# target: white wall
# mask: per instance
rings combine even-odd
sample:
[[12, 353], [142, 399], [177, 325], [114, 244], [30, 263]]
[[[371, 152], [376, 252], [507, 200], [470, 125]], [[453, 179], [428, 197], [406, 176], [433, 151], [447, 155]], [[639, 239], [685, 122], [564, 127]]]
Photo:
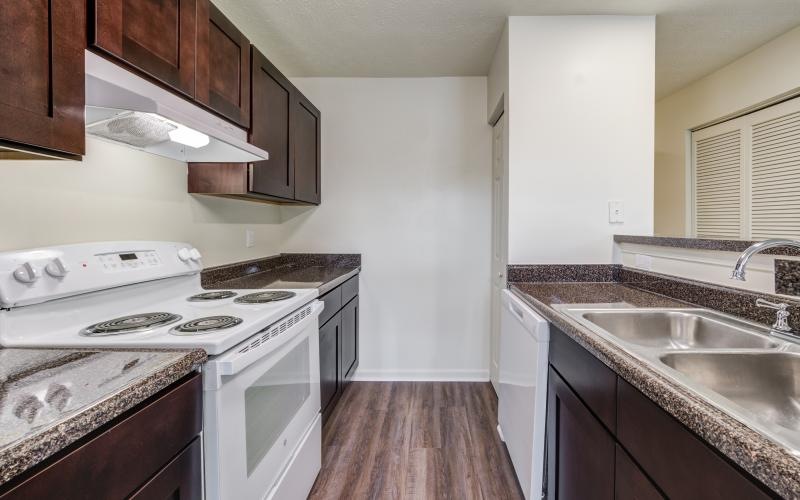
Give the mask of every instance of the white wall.
[[[653, 226], [653, 173], [655, 22], [653, 17], [597, 16], [555, 16], [551, 17], [510, 17], [508, 26], [509, 46], [509, 91], [507, 96], [509, 141], [509, 264], [548, 263], [607, 263], [612, 261], [612, 235], [616, 233], [651, 234]], [[623, 200], [625, 205], [625, 224], [608, 223], [608, 200]]]
[[688, 130], [747, 108], [800, 87], [800, 65], [792, 63], [800, 50], [800, 27], [792, 30], [728, 65], [656, 102], [655, 181], [655, 233], [661, 235], [684, 235], [686, 230], [685, 223], [685, 193], [686, 179], [685, 138]]
[[[214, 265], [273, 254], [280, 250], [280, 210], [275, 206], [187, 194], [187, 167], [185, 163], [167, 159], [87, 137], [87, 152], [82, 162], [44, 160], [40, 161], [0, 161], [0, 251], [90, 241], [139, 239], [186, 241], [196, 245], [203, 252], [205, 265]], [[245, 228], [256, 231], [256, 247], [245, 248]]]
[[300, 78], [293, 81], [322, 110], [323, 203], [318, 209], [284, 207], [284, 251], [362, 252], [360, 365], [358, 379], [488, 379], [491, 188], [491, 131], [486, 121], [486, 77], [468, 78], [388, 79], [344, 78]]

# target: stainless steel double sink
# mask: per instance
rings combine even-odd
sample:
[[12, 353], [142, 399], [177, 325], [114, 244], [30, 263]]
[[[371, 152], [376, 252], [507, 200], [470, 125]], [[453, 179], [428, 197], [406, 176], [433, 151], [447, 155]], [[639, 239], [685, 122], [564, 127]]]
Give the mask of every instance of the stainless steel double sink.
[[602, 337], [621, 346], [632, 355], [646, 362], [657, 371], [679, 382], [715, 405], [732, 414], [749, 426], [800, 452], [800, 345], [770, 335], [770, 328], [707, 309], [684, 309], [638, 308], [609, 305], [605, 307], [559, 306], [561, 310]]

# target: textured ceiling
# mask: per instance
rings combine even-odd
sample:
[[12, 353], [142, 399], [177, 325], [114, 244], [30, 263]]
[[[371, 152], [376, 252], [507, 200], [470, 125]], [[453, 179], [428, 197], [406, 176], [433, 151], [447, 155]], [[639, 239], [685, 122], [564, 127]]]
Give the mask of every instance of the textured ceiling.
[[250, 38], [288, 76], [354, 76], [389, 77], [486, 75], [506, 17], [510, 15], [553, 15], [590, 14], [657, 15], [656, 93], [658, 97], [666, 95], [728, 63], [800, 24], [800, 0], [405, 0], [213, 0]]

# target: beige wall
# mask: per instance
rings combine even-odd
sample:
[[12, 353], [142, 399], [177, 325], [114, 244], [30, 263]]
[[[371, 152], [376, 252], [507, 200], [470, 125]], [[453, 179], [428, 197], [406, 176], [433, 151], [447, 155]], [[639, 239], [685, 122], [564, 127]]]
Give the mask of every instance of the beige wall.
[[[138, 239], [184, 241], [194, 244], [204, 253], [206, 266], [277, 253], [280, 247], [281, 210], [275, 206], [186, 194], [187, 164], [87, 137], [87, 153], [82, 162], [60, 161], [0, 161], [0, 251], [90, 241]], [[256, 246], [245, 248], [245, 231], [248, 227], [256, 232]]]
[[800, 51], [800, 26], [728, 65], [676, 92], [656, 102], [655, 169], [655, 235], [684, 235], [686, 230], [685, 223], [685, 172], [686, 168], [685, 147], [687, 130], [744, 109], [800, 87], [800, 65], [796, 64], [797, 55]]

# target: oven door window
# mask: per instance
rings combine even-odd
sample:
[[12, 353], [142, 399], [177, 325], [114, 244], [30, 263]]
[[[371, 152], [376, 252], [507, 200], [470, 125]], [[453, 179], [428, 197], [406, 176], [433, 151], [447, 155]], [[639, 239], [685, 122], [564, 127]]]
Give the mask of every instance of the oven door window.
[[245, 390], [246, 448], [248, 477], [254, 471], [262, 459], [276, 443], [278, 438], [286, 428], [311, 394], [310, 368], [309, 363], [309, 340], [305, 339], [293, 349]]

